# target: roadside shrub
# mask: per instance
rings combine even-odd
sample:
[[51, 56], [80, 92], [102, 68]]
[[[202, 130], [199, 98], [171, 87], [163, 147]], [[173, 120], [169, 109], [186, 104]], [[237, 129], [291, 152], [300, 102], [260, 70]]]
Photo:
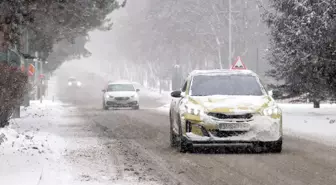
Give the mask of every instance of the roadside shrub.
[[26, 86], [28, 79], [27, 75], [21, 71], [17, 68], [14, 68], [4, 63], [0, 63], [0, 127], [3, 127], [7, 125], [10, 118], [16, 105], [20, 105], [23, 99], [23, 96], [26, 90]]

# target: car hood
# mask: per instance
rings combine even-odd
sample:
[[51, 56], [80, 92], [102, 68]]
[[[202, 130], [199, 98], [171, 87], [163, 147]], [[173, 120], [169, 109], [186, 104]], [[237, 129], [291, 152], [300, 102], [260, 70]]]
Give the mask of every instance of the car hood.
[[201, 106], [208, 112], [229, 113], [249, 113], [258, 112], [264, 108], [266, 108], [270, 106], [275, 105], [275, 103], [273, 99], [266, 95], [264, 96], [227, 96], [217, 95], [215, 96], [190, 96], [188, 99], [189, 102], [200, 105]]
[[108, 92], [106, 93], [110, 96], [119, 97], [128, 97], [133, 96], [137, 94], [135, 91], [116, 91], [114, 92]]

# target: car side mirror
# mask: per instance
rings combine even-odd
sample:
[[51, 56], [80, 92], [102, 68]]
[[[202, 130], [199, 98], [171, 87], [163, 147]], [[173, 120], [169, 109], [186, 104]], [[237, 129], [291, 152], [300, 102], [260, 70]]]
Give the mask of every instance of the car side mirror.
[[282, 96], [282, 95], [281, 91], [277, 90], [272, 90], [272, 97], [275, 99], [281, 98]]
[[179, 90], [177, 91], [173, 91], [171, 94], [172, 97], [176, 98], [180, 98], [181, 96], [181, 91]]
[[136, 92], [140, 92], [140, 89], [136, 89]]
[[101, 91], [104, 93], [107, 91], [104, 89]]
[[269, 90], [271, 91], [268, 91], [268, 95], [272, 97], [273, 97], [273, 90]]

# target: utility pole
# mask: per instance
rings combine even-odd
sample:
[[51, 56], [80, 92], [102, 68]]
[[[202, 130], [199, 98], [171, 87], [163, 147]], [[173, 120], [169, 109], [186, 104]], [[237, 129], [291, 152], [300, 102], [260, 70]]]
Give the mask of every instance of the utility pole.
[[259, 61], [259, 49], [257, 46], [257, 54], [256, 67], [256, 72], [258, 75]]
[[40, 79], [39, 80], [40, 84], [39, 82], [40, 88], [39, 86], [40, 94], [40, 103], [42, 103], [43, 95], [43, 93], [42, 88], [44, 84], [42, 83], [43, 81], [42, 74], [43, 76], [43, 61], [39, 60], [40, 64], [40, 73], [39, 77]]
[[38, 52], [35, 52], [35, 60], [34, 58], [35, 65], [34, 63], [35, 67], [34, 79], [34, 83], [36, 87], [36, 93], [35, 100], [39, 99], [39, 92], [38, 73], [39, 69], [38, 62]]
[[38, 71], [38, 75], [36, 72], [35, 77], [35, 81], [37, 88], [38, 95], [37, 99], [40, 99], [41, 104], [42, 102], [42, 76], [41, 76], [43, 73], [43, 60], [42, 62], [39, 58], [39, 53], [37, 52], [35, 52], [35, 57], [36, 57], [35, 61], [35, 65], [40, 67], [37, 67]]
[[220, 69], [223, 69], [221, 55], [221, 44], [217, 36], [216, 39], [218, 52], [218, 56], [219, 64]]
[[232, 53], [232, 10], [231, 8], [232, 4], [232, 0], [229, 0], [229, 54], [228, 58], [229, 66], [228, 64], [229, 69], [231, 67]]
[[[25, 42], [24, 43], [24, 52], [25, 54], [29, 54], [29, 32], [28, 28], [26, 28], [24, 38]], [[31, 106], [30, 105], [30, 98], [29, 93], [30, 93], [28, 88], [29, 86], [29, 81], [28, 79], [27, 89], [28, 89], [26, 93], [24, 95], [24, 101], [23, 103], [25, 107]], [[29, 71], [28, 67], [29, 66], [28, 64], [28, 60], [30, 59], [24, 59], [24, 73], [27, 74], [28, 74], [28, 69]]]

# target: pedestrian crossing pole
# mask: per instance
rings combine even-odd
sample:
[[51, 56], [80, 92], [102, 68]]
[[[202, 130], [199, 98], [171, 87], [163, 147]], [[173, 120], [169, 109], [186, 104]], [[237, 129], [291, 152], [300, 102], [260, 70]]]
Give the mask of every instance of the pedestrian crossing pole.
[[[26, 29], [24, 37], [24, 50], [25, 54], [29, 54], [29, 33], [27, 29]], [[25, 94], [24, 95], [24, 100], [23, 105], [26, 107], [30, 106], [29, 85], [29, 79], [27, 85], [27, 90]], [[25, 74], [28, 74], [29, 67], [28, 66], [28, 60], [30, 59], [24, 59], [24, 70]]]
[[228, 60], [229, 64], [228, 68], [230, 69], [232, 64], [231, 65], [232, 61], [232, 10], [231, 8], [232, 4], [232, 0], [229, 0], [229, 53]]

